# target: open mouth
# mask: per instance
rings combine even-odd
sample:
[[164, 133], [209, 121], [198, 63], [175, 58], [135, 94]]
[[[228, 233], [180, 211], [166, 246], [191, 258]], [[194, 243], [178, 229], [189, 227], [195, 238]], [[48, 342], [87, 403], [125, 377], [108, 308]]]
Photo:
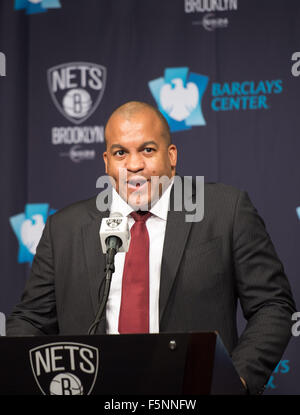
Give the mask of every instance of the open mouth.
[[134, 190], [140, 190], [146, 185], [148, 181], [143, 177], [135, 177], [128, 180], [127, 185], [128, 183], [128, 188], [130, 188]]

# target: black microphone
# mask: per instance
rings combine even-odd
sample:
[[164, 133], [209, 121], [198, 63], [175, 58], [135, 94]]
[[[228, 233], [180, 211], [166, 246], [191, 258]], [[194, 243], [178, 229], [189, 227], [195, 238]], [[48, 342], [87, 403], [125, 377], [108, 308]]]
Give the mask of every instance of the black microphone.
[[95, 334], [96, 331], [99, 324], [108, 299], [110, 288], [112, 275], [115, 270], [114, 260], [115, 256], [118, 252], [127, 252], [130, 244], [130, 235], [127, 217], [123, 217], [120, 213], [112, 213], [109, 218], [102, 219], [100, 230], [100, 240], [103, 253], [106, 253], [106, 258], [104, 270], [106, 274], [104, 291], [102, 300], [100, 304], [94, 321], [88, 330], [88, 334]]

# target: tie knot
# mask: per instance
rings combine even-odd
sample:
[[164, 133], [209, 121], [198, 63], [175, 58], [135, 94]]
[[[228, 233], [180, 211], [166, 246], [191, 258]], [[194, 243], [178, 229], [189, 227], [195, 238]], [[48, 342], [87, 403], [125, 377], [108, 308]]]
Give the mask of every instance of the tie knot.
[[139, 212], [133, 212], [130, 214], [136, 222], [144, 222], [144, 224], [151, 215], [151, 212], [141, 211], [137, 211]]

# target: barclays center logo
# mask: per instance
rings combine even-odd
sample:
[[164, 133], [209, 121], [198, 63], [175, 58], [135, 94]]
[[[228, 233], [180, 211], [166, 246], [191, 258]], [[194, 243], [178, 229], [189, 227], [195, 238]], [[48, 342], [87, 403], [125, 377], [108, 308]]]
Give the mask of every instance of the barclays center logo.
[[209, 81], [209, 77], [189, 71], [189, 67], [177, 67], [175, 68], [166, 68], [164, 72], [164, 76], [150, 81], [148, 85], [153, 96], [160, 111], [165, 117], [170, 127], [171, 132], [186, 130], [196, 126], [201, 126], [206, 125], [201, 106], [203, 96]]
[[102, 99], [106, 82], [106, 67], [94, 63], [80, 62], [74, 62], [58, 65], [48, 69], [47, 73], [49, 92], [56, 107], [63, 116], [73, 123], [78, 125], [88, 119], [97, 108]]
[[61, 8], [60, 0], [15, 0], [14, 7], [15, 10], [26, 10], [26, 14], [35, 14], [45, 12], [49, 9], [53, 8], [51, 9]]
[[47, 203], [42, 203], [40, 204], [26, 204], [24, 212], [13, 216], [9, 219], [12, 228], [18, 240], [19, 246], [18, 259], [18, 263], [32, 263], [36, 250], [38, 244], [42, 235], [48, 216], [55, 213], [56, 209], [51, 209]]

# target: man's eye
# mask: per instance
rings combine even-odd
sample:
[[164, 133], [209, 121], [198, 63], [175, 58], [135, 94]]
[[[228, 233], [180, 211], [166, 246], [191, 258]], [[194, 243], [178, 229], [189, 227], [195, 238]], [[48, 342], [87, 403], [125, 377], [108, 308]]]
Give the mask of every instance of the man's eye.
[[150, 153], [154, 151], [154, 149], [149, 147], [148, 147], [143, 150], [147, 153]]
[[118, 156], [123, 156], [125, 154], [124, 150], [119, 150], [114, 153], [114, 154]]

